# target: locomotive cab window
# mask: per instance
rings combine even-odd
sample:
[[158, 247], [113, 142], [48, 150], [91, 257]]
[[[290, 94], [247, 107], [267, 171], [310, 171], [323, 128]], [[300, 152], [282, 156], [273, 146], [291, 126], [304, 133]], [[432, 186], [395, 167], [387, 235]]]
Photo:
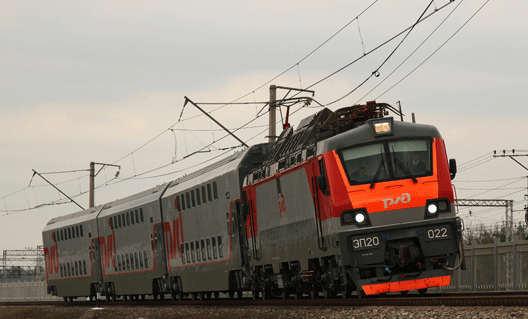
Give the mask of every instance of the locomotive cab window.
[[432, 175], [432, 158], [431, 145], [432, 143], [430, 139], [413, 139], [411, 140], [392, 140], [349, 148], [340, 151], [340, 157], [348, 178], [351, 185], [367, 184], [393, 180], [412, 179], [418, 177], [428, 176]]

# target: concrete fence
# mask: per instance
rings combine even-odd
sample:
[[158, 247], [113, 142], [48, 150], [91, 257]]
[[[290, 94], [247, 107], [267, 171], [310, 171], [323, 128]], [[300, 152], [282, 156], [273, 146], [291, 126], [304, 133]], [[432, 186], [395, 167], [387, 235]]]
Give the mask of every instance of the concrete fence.
[[452, 278], [450, 286], [432, 289], [432, 291], [499, 291], [528, 290], [528, 240], [520, 240], [518, 236], [514, 234], [513, 241], [507, 242], [501, 242], [496, 237], [493, 244], [477, 244], [475, 240], [469, 246], [464, 246], [464, 250], [466, 270], [457, 270]]
[[0, 283], [0, 302], [32, 301], [55, 300], [62, 300], [62, 298], [55, 297], [47, 294], [47, 285], [45, 281], [29, 281], [25, 282], [20, 282]]

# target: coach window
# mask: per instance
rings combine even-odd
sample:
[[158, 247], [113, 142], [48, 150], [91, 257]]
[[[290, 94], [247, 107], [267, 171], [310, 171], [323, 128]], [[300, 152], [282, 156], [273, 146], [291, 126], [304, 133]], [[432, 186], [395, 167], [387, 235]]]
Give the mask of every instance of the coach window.
[[69, 239], [73, 238], [71, 236], [71, 228], [68, 228], [68, 239]]
[[60, 233], [61, 241], [64, 241], [63, 231], [61, 228]]
[[191, 250], [191, 254], [192, 262], [195, 262], [196, 258], [195, 249], [194, 242], [191, 242], [190, 244]]
[[195, 194], [194, 190], [191, 190], [191, 194], [192, 206], [194, 208], [196, 203], [195, 198]]
[[145, 267], [147, 269], [149, 268], [148, 263], [148, 257], [146, 249], [143, 253], [144, 253], [144, 257]]
[[222, 241], [221, 236], [216, 237], [218, 238], [218, 247], [219, 257], [222, 258], [223, 258], [223, 254]]
[[81, 237], [83, 237], [83, 227], [84, 226], [80, 225], [79, 224], [80, 232]]
[[206, 202], [206, 195], [205, 186], [202, 186], [201, 188], [202, 196], [202, 200], [205, 205]]
[[213, 181], [213, 191], [214, 199], [217, 200], [218, 198], [217, 184], [216, 181]]
[[75, 229], [72, 225], [71, 229], [72, 233], [72, 238], [75, 239]]
[[201, 261], [200, 252], [200, 243], [197, 239], [196, 244], [196, 255], [197, 261]]
[[180, 246], [182, 261], [182, 263], [185, 263], [185, 254], [184, 245], [183, 242]]
[[205, 242], [202, 238], [201, 241], [201, 245], [202, 253], [202, 257], [205, 262], [206, 259], [206, 251]]
[[74, 227], [76, 228], [76, 233], [77, 237], [81, 237], [79, 235], [79, 226]]
[[141, 251], [138, 253], [139, 255], [140, 269], [144, 269], [143, 254]]
[[118, 222], [119, 228], [123, 228], [122, 227], [121, 215], [117, 215]]
[[117, 267], [119, 272], [121, 272], [121, 256], [119, 255], [117, 255]]
[[60, 241], [60, 237], [58, 237], [58, 231], [53, 231], [52, 236], [52, 238], [55, 242]]
[[124, 227], [128, 226], [127, 225], [126, 222], [125, 213], [121, 213], [123, 214], [120, 216], [122, 216], [123, 226]]
[[134, 254], [136, 269], [139, 269], [139, 259], [138, 252], [135, 252]]
[[126, 270], [129, 271], [130, 269], [130, 258], [129, 254], [125, 254], [126, 258]]
[[[75, 270], [74, 275], [77, 276], [78, 276], [78, 264], [76, 260], [74, 263], [75, 267], [74, 268], [74, 272]], [[73, 270], [72, 271], [73, 273]]]
[[142, 207], [141, 209], [140, 207], [140, 218], [141, 222], [144, 222], [143, 211]]
[[134, 211], [132, 211], [130, 212], [131, 216], [131, 224], [134, 225], [135, 224]]
[[210, 239], [208, 238], [206, 239], [207, 247], [207, 252], [208, 258], [210, 261], [211, 257], [211, 250]]
[[71, 271], [69, 262], [67, 262], [66, 265], [68, 273], [68, 277], [72, 276], [71, 275]]
[[129, 212], [126, 212], [127, 226], [130, 226], [130, 217]]
[[135, 265], [134, 254], [132, 253], [130, 253], [131, 267], [132, 270], [135, 270], [136, 266]]
[[62, 264], [59, 264], [60, 272], [60, 276], [63, 277], [63, 268]]
[[185, 211], [186, 209], [185, 202], [185, 198], [184, 194], [181, 194], [181, 210]]
[[112, 231], [113, 229], [114, 231], [114, 226], [112, 222], [112, 218], [110, 217], [108, 220], [109, 225]]
[[186, 192], [187, 210], [188, 209], [192, 208], [191, 207], [190, 196], [189, 192]]
[[208, 201], [210, 202], [212, 201], [212, 197], [211, 184], [208, 183], [207, 185], [207, 189]]
[[139, 213], [137, 209], [135, 210], [136, 224], [139, 224]]
[[217, 254], [216, 239], [215, 237], [212, 237], [213, 254], [214, 259], [218, 258], [217, 257]]
[[86, 277], [87, 273], [86, 260], [83, 260], [83, 266], [84, 274]]
[[117, 217], [115, 216], [114, 215], [113, 220], [114, 229], [117, 229], [118, 227], [117, 221]]
[[198, 188], [196, 188], [196, 193], [197, 205], [201, 205], [200, 189]]
[[191, 259], [190, 258], [190, 254], [189, 243], [185, 243], [186, 257], [186, 258], [189, 263]]

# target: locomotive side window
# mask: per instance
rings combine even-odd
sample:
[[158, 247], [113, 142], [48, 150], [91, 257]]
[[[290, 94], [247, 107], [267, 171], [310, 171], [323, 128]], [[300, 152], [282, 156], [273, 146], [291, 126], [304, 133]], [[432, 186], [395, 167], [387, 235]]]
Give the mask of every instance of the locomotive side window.
[[411, 179], [432, 175], [432, 158], [431, 145], [432, 141], [429, 139], [410, 139], [406, 140], [399, 140], [387, 141], [353, 147], [340, 151], [340, 156], [349, 181], [351, 185], [366, 184], [392, 180]]
[[217, 184], [216, 181], [213, 181], [213, 191], [214, 199], [217, 200], [218, 198]]
[[207, 184], [207, 189], [208, 201], [211, 202], [212, 200], [211, 184]]
[[202, 200], [205, 205], [206, 202], [206, 195], [205, 186], [202, 186], [201, 189], [202, 196]]

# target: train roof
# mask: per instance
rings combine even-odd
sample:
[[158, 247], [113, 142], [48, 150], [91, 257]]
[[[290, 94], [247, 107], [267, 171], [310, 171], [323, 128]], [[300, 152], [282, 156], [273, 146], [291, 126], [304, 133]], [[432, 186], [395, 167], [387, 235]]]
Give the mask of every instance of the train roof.
[[100, 205], [95, 207], [73, 213], [66, 215], [57, 217], [50, 220], [44, 228], [43, 232], [63, 227], [67, 225], [70, 225], [84, 222], [89, 220], [96, 219], [99, 213], [104, 205]]

